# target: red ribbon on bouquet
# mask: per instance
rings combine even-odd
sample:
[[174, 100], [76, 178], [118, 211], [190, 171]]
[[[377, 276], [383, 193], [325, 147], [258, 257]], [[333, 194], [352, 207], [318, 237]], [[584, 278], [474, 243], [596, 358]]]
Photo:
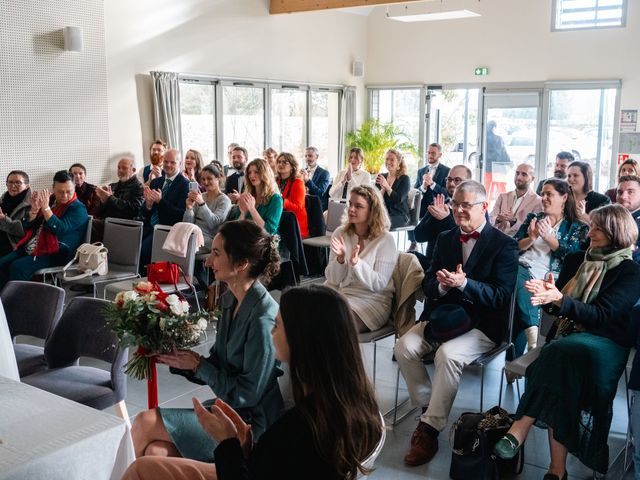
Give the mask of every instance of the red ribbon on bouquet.
[[[154, 356], [149, 357], [149, 377], [147, 381], [148, 395], [148, 409], [154, 409], [158, 407], [158, 384], [157, 380], [156, 359], [155, 355]], [[148, 351], [142, 347], [138, 347], [137, 354], [144, 356], [148, 354]]]

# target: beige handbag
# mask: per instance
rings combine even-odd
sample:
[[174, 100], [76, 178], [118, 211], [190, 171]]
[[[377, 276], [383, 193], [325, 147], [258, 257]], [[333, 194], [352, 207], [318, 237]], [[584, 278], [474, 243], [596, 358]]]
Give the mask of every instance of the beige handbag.
[[[74, 257], [63, 269], [63, 280], [76, 280], [91, 276], [95, 274], [100, 275], [104, 275], [108, 273], [108, 258], [107, 260], [108, 249], [102, 243], [98, 242], [93, 244], [85, 243], [79, 246]], [[72, 276], [68, 276], [69, 270], [82, 272], [80, 274]]]

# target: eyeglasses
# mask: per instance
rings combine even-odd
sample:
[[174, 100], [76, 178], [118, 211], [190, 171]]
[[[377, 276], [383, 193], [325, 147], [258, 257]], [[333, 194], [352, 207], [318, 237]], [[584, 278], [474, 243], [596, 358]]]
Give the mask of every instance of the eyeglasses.
[[458, 177], [446, 177], [446, 181], [447, 183], [451, 183], [458, 184], [464, 181], [465, 179]]
[[453, 210], [456, 210], [460, 208], [464, 211], [468, 211], [472, 209], [475, 205], [483, 204], [484, 202], [485, 201], [480, 201], [472, 203], [465, 202], [459, 203], [455, 201], [451, 201], [451, 206]]
[[279, 165], [284, 165], [288, 164], [288, 161], [286, 160], [278, 160], [276, 163]]
[[7, 186], [19, 186], [23, 184], [25, 182], [21, 181], [8, 181], [6, 182]]

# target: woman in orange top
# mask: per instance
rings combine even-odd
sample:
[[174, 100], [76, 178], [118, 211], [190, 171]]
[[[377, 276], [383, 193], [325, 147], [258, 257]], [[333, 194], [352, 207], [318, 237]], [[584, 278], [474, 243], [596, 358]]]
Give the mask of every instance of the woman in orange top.
[[298, 162], [291, 153], [281, 152], [276, 159], [277, 171], [277, 183], [284, 202], [283, 206], [284, 210], [294, 212], [303, 238], [309, 237], [307, 214], [305, 204], [305, 198], [306, 194], [305, 187], [303, 180], [298, 177]]

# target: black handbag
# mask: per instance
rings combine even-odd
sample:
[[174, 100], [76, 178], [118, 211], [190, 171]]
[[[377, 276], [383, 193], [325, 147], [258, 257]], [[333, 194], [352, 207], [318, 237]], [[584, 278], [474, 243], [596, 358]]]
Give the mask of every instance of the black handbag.
[[484, 413], [478, 413], [464, 412], [452, 426], [450, 436], [452, 440], [452, 457], [449, 475], [453, 480], [495, 480], [512, 476], [518, 475], [522, 472], [524, 464], [524, 443], [517, 454], [512, 460], [504, 460], [497, 457], [493, 454], [493, 449], [498, 440], [507, 433], [513, 421], [510, 415], [504, 410], [496, 406]]

